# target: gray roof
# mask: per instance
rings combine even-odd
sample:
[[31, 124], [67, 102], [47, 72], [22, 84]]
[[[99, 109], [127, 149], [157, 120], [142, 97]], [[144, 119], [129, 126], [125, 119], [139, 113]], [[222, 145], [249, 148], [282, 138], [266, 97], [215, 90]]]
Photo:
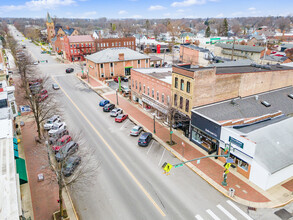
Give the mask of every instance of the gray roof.
[[288, 49], [293, 48], [293, 44], [284, 43], [280, 45], [282, 46], [281, 47], [287, 48]]
[[[252, 46], [244, 45], [234, 44], [234, 48], [236, 50], [244, 51], [249, 52], [260, 52], [266, 49], [263, 47]], [[233, 44], [226, 44], [222, 43], [218, 43], [214, 46], [222, 47], [220, 48], [227, 49], [232, 49], [233, 45]]]
[[[283, 62], [289, 58], [285, 56], [280, 56], [268, 55], [270, 56], [266, 56], [265, 55], [264, 60], [278, 62], [282, 63]], [[261, 59], [263, 59], [262, 57]]]
[[209, 52], [209, 50], [204, 48], [193, 45], [181, 45], [181, 46], [189, 48], [200, 51], [201, 52]]
[[264, 129], [259, 129], [252, 132], [247, 135], [248, 138], [256, 143], [256, 149], [254, 159], [265, 168], [272, 174], [276, 172], [293, 164], [293, 149], [292, 145], [293, 141], [293, 118], [289, 118], [278, 123], [273, 124], [263, 128]]
[[[212, 119], [217, 121], [221, 121], [261, 116], [267, 114], [276, 112], [281, 111], [286, 115], [293, 113], [293, 99], [289, 98], [287, 94], [293, 94], [293, 86], [284, 88], [264, 93], [258, 94], [258, 100], [256, 100], [255, 96], [251, 96], [243, 98], [235, 98], [234, 101], [235, 104], [231, 104], [231, 100], [196, 108], [192, 110], [200, 113]], [[260, 101], [266, 101], [272, 105], [269, 107], [265, 107]]]
[[124, 61], [131, 60], [149, 59], [150, 57], [140, 53], [128, 48], [122, 47], [118, 48], [109, 48], [95, 53], [90, 55], [86, 56], [86, 59], [93, 61], [95, 63], [99, 63], [116, 62], [121, 61], [117, 58], [120, 56], [118, 55], [124, 53]]
[[240, 60], [233, 61], [229, 60], [222, 63], [217, 63], [209, 64], [208, 67], [228, 67], [243, 66], [251, 65], [254, 62], [248, 59], [242, 59]]

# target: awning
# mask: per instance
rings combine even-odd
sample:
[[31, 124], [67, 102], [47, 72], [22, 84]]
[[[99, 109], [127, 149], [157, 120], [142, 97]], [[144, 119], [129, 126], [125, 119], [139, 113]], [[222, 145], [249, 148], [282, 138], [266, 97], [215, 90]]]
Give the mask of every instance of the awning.
[[21, 185], [28, 182], [27, 178], [27, 174], [26, 169], [25, 160], [21, 158], [17, 158], [16, 161], [16, 166], [17, 172], [19, 175], [20, 185]]

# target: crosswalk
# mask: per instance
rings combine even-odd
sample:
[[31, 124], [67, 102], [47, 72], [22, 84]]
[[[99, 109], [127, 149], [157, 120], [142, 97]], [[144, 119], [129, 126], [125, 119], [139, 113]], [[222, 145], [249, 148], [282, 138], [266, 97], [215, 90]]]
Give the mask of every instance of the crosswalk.
[[214, 208], [212, 209], [208, 209], [203, 212], [199, 214], [195, 215], [195, 219], [198, 220], [204, 220], [208, 219], [219, 220], [223, 219], [226, 220], [228, 219], [233, 220], [253, 220], [249, 215], [242, 210], [235, 204], [232, 201], [228, 200], [225, 202], [227, 203], [219, 204]]

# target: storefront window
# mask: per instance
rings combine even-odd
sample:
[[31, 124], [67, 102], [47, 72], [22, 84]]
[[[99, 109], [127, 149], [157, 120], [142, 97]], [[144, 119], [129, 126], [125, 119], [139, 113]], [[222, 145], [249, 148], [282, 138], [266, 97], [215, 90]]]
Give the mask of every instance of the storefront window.
[[191, 133], [191, 137], [192, 141], [193, 141], [201, 146], [205, 149], [210, 153], [215, 152], [217, 150], [218, 142], [217, 140], [209, 136], [200, 130], [193, 127]]
[[[246, 171], [248, 171], [248, 168], [249, 164], [239, 158], [232, 154], [230, 154], [230, 156], [233, 160], [234, 161], [233, 163], [235, 164], [240, 168]], [[225, 150], [221, 148], [221, 155], [224, 155], [228, 153], [226, 152], [225, 151]]]

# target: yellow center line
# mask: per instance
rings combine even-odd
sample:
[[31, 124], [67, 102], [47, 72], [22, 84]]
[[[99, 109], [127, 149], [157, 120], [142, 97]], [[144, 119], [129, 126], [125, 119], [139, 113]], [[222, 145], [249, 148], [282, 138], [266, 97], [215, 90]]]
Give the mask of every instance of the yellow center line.
[[89, 120], [79, 108], [73, 101], [65, 91], [59, 84], [53, 76], [52, 77], [52, 78], [58, 85], [62, 91], [70, 101], [75, 107], [78, 111], [84, 118], [87, 122], [92, 128], [99, 137], [107, 147], [117, 160], [122, 166], [134, 181], [143, 192], [146, 196], [160, 213], [162, 216], [166, 216], [166, 215], [154, 200], [147, 191], [137, 179], [134, 175], [128, 168], [125, 164], [119, 157], [116, 153], [103, 137], [97, 130]]

